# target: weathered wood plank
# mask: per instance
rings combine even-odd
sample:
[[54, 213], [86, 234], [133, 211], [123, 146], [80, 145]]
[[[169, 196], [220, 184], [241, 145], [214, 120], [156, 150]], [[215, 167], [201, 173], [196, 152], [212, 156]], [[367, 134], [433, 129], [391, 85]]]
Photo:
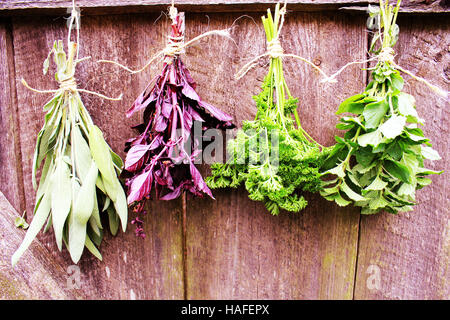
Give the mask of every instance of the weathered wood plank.
[[[187, 274], [189, 299], [351, 299], [353, 295], [353, 285], [356, 261], [359, 215], [355, 208], [339, 208], [332, 203], [315, 196], [307, 195], [310, 205], [300, 213], [282, 213], [278, 216], [271, 216], [261, 203], [250, 201], [244, 188], [236, 190], [214, 191], [216, 201], [208, 199], [188, 199], [187, 220]], [[201, 97], [233, 115], [236, 122], [240, 127], [242, 120], [254, 118], [256, 107], [251, 97], [259, 92], [262, 80], [267, 71], [267, 63], [263, 61], [240, 81], [233, 80], [234, 72], [252, 57], [263, 53], [265, 49], [265, 35], [258, 16], [254, 15], [255, 22], [247, 18], [237, 21], [233, 33], [237, 45], [221, 39], [212, 39], [199, 48], [188, 48], [185, 60], [198, 84], [198, 91]], [[287, 16], [281, 41], [285, 52], [298, 54], [313, 60], [330, 73], [351, 59], [363, 59], [367, 42], [363, 19], [339, 14], [302, 14], [294, 13]], [[365, 74], [357, 68], [353, 68], [334, 85], [323, 85], [319, 83], [320, 78], [309, 66], [294, 60], [285, 59], [285, 75], [293, 95], [300, 98], [299, 111], [304, 127], [324, 145], [333, 144], [337, 118], [334, 114], [338, 101], [355, 92], [356, 88], [364, 86]], [[188, 15], [189, 34], [199, 34], [209, 28], [221, 28], [232, 23], [239, 15], [210, 15], [210, 23], [200, 16]]]
[[[133, 77], [110, 65], [94, 64], [96, 60], [103, 58], [118, 60], [132, 66], [143, 65], [150, 53], [165, 43], [164, 35], [169, 25], [163, 23], [153, 24], [158, 15], [129, 15], [110, 17], [83, 17], [82, 22], [80, 57], [91, 55], [92, 59], [79, 65], [76, 76], [80, 87], [114, 96], [123, 91], [124, 97], [121, 102], [106, 101], [83, 93], [82, 98], [94, 121], [103, 131], [107, 142], [123, 157], [124, 142], [134, 134], [129, 127], [137, 122], [137, 116], [126, 120], [125, 112], [146, 84], [153, 69]], [[183, 297], [182, 275], [181, 232], [179, 206], [176, 202], [169, 204], [152, 204], [150, 212], [146, 218], [147, 238], [143, 240], [135, 238], [133, 225], [129, 224], [127, 232], [114, 237], [107, 235], [100, 249], [104, 257], [103, 262], [99, 262], [87, 252], [83, 257], [80, 266], [86, 285], [95, 284], [97, 289], [90, 291], [89, 298], [100, 298], [175, 299]], [[52, 20], [47, 17], [19, 18], [14, 18], [14, 46], [16, 50], [15, 62], [18, 78], [23, 77], [35, 88], [53, 88], [58, 87], [53, 78], [54, 66], [49, 69], [50, 76], [42, 76], [42, 63], [55, 39], [65, 39], [67, 30], [63, 19]], [[27, 211], [32, 212], [35, 194], [30, 184], [32, 159], [36, 136], [43, 122], [42, 105], [50, 96], [33, 93], [19, 84], [17, 89], [20, 114], [21, 139]], [[57, 251], [52, 234], [39, 237], [52, 253], [55, 260], [65, 266], [71, 265], [71, 261], [65, 249], [62, 255]], [[130, 210], [130, 220], [134, 217]]]
[[[217, 0], [213, 1], [197, 0], [180, 0], [175, 3], [180, 10], [194, 12], [234, 12], [247, 11], [245, 12], [265, 11], [267, 7], [275, 4], [279, 0]], [[141, 10], [146, 10], [157, 11], [164, 10], [171, 4], [170, 0], [161, 1], [151, 0], [114, 0], [110, 1], [102, 0], [76, 0], [77, 6], [85, 9], [84, 14], [143, 12]], [[47, 12], [56, 12], [60, 13], [72, 6], [72, 1], [66, 0], [44, 0], [40, 1], [32, 0], [11, 0], [0, 3], [0, 13], [10, 11], [17, 12], [24, 11], [25, 13], [36, 12], [40, 13]], [[368, 3], [377, 4], [378, 0], [294, 0], [288, 2], [290, 11], [302, 11], [333, 10], [342, 7], [352, 7], [356, 8], [361, 7], [365, 8]], [[437, 0], [419, 2], [414, 0], [403, 1], [402, 11], [413, 13], [441, 13], [450, 12], [448, 2]]]
[[[440, 152], [442, 160], [426, 163], [432, 169], [446, 171], [440, 176], [433, 176], [431, 185], [417, 192], [418, 203], [414, 211], [393, 216], [388, 213], [362, 217], [356, 282], [355, 299], [450, 299], [450, 277], [449, 266], [450, 248], [449, 199], [448, 194], [449, 168], [449, 122], [450, 114], [448, 101], [435, 95], [428, 88], [405, 75], [405, 91], [415, 96], [419, 115], [425, 119], [424, 134], [432, 140], [434, 148]], [[450, 43], [449, 26], [446, 20], [438, 18], [417, 20], [402, 17], [399, 22], [401, 33], [396, 49], [398, 63], [403, 67], [445, 89], [449, 89], [450, 77], [449, 70], [450, 58], [449, 49]]]
[[75, 288], [76, 278], [71, 278], [72, 273], [67, 273], [67, 269], [55, 261], [44, 245], [37, 241], [33, 243], [15, 268], [11, 267], [11, 257], [13, 253], [20, 244], [25, 233], [24, 230], [16, 228], [14, 224], [14, 220], [19, 214], [11, 205], [0, 191], [0, 246], [2, 249], [0, 251], [0, 300], [35, 299], [84, 299], [88, 298], [85, 291]]
[[24, 210], [21, 170], [20, 146], [18, 139], [18, 131], [16, 130], [17, 112], [15, 85], [14, 61], [10, 31], [7, 27], [7, 21], [0, 21], [0, 77], [2, 80], [0, 84], [0, 162], [2, 168], [0, 171], [0, 190], [19, 212]]

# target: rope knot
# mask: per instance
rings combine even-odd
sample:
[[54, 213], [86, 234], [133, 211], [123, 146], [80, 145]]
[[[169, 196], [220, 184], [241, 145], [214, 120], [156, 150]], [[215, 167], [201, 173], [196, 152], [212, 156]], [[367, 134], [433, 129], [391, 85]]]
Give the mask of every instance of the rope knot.
[[73, 77], [70, 78], [59, 82], [60, 86], [60, 89], [64, 91], [76, 92], [77, 90], [77, 86], [76, 79]]
[[394, 50], [390, 47], [384, 47], [380, 52], [378, 56], [378, 61], [383, 62], [393, 62], [394, 58]]
[[181, 54], [184, 53], [184, 36], [175, 37], [171, 36], [168, 36], [168, 42], [166, 46], [163, 50], [164, 56], [166, 57], [165, 62], [170, 64], [172, 61], [172, 59], [166, 59], [168, 58], [172, 58]]
[[284, 52], [278, 37], [276, 37], [267, 43], [268, 53], [271, 58], [278, 58], [283, 56]]

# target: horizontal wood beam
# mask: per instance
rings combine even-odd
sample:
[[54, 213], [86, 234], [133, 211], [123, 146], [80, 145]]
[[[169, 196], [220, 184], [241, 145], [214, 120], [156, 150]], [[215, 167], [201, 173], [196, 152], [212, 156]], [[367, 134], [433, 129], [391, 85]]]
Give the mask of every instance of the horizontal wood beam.
[[[76, 4], [83, 9], [83, 14], [93, 15], [104, 14], [132, 13], [155, 12], [164, 10], [171, 4], [170, 0], [159, 1], [153, 0], [77, 0]], [[215, 0], [211, 1], [199, 0], [180, 0], [175, 2], [180, 10], [190, 12], [262, 12], [279, 1], [273, 0]], [[11, 0], [0, 2], [0, 15], [25, 14], [62, 14], [67, 12], [67, 8], [71, 7], [73, 1], [63, 0], [43, 0], [39, 1], [35, 0]], [[379, 0], [291, 0], [288, 7], [290, 11], [312, 11], [335, 10], [341, 8], [363, 14], [368, 4], [377, 4]], [[410, 13], [450, 13], [450, 5], [448, 0], [404, 0], [402, 5], [401, 12]]]

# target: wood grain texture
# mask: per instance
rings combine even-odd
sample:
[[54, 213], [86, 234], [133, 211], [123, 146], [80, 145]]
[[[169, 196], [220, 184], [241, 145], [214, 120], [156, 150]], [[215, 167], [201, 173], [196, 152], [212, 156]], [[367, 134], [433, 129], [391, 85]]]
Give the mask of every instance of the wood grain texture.
[[[236, 190], [214, 190], [216, 201], [208, 199], [188, 199], [187, 212], [187, 244], [188, 256], [187, 273], [188, 299], [351, 299], [353, 295], [353, 283], [355, 274], [359, 216], [355, 208], [340, 208], [316, 196], [306, 195], [309, 202], [308, 208], [299, 213], [282, 213], [278, 216], [271, 216], [261, 203], [250, 201], [244, 188]], [[263, 61], [238, 82], [232, 76], [243, 63], [265, 51], [265, 35], [258, 16], [253, 15], [256, 24], [250, 19], [241, 19], [235, 23], [234, 34], [236, 45], [220, 39], [212, 39], [199, 48], [188, 48], [185, 60], [198, 84], [198, 91], [201, 97], [233, 115], [236, 122], [240, 127], [242, 120], [255, 118], [256, 107], [251, 97], [259, 92], [262, 80], [267, 72], [267, 60]], [[364, 59], [366, 42], [363, 19], [337, 14], [294, 14], [287, 15], [282, 34], [281, 42], [285, 52], [298, 54], [314, 61], [330, 73], [346, 63], [349, 58]], [[285, 76], [293, 96], [300, 98], [299, 111], [303, 126], [320, 142], [326, 145], [333, 143], [337, 118], [334, 114], [338, 102], [346, 96], [355, 93], [355, 88], [365, 84], [365, 73], [354, 67], [334, 85], [319, 84], [320, 77], [308, 66], [298, 61], [286, 58], [284, 64]], [[186, 24], [195, 35], [207, 30], [209, 23], [199, 16], [189, 15]], [[221, 28], [232, 23], [239, 15], [210, 15], [211, 21], [208, 28]]]
[[[78, 66], [76, 75], [79, 87], [114, 96], [123, 91], [124, 97], [121, 102], [104, 101], [98, 97], [82, 94], [82, 98], [94, 121], [104, 133], [106, 141], [123, 157], [124, 141], [135, 134], [129, 127], [137, 122], [137, 116], [130, 119], [125, 119], [125, 112], [149, 81], [152, 68], [134, 78], [110, 65], [96, 64], [95, 61], [102, 58], [117, 60], [132, 66], [143, 65], [149, 54], [155, 52], [153, 48], [162, 46], [165, 40], [162, 36], [161, 27], [165, 32], [168, 26], [163, 23], [152, 25], [158, 15], [149, 15], [130, 16], [125, 15], [112, 17], [87, 17], [82, 19], [81, 47], [80, 57], [89, 55], [93, 57]], [[168, 204], [153, 203], [146, 218], [147, 239], [143, 240], [137, 239], [134, 234], [134, 227], [129, 223], [126, 234], [119, 233], [117, 237], [111, 237], [108, 232], [100, 248], [104, 258], [102, 263], [86, 252], [83, 256], [80, 265], [86, 285], [96, 284], [88, 297], [102, 299], [110, 298], [131, 299], [177, 299], [183, 297], [182, 272], [181, 233], [179, 204], [175, 202]], [[36, 17], [28, 19], [14, 18], [14, 45], [16, 49], [15, 62], [18, 77], [24, 77], [33, 87], [50, 89], [57, 86], [52, 75], [55, 69], [52, 65], [47, 76], [42, 76], [42, 64], [55, 39], [66, 39], [65, 20]], [[43, 123], [42, 105], [50, 96], [33, 93], [21, 85], [17, 88], [20, 113], [20, 121], [26, 203], [29, 213], [33, 210], [35, 193], [30, 184], [32, 159], [36, 136]], [[56, 247], [52, 233], [39, 237], [52, 253], [56, 261], [65, 266], [72, 265], [66, 249], [61, 256]], [[130, 221], [134, 216], [130, 210]]]
[[71, 276], [63, 266], [55, 261], [52, 256], [44, 245], [37, 241], [32, 244], [15, 268], [11, 268], [11, 257], [13, 253], [20, 244], [26, 231], [15, 227], [14, 220], [19, 214], [7, 200], [5, 196], [0, 191], [0, 245], [2, 249], [0, 252], [0, 300], [35, 299], [85, 299], [89, 297], [83, 290], [71, 286], [72, 282]]
[[17, 112], [14, 60], [14, 53], [12, 49], [12, 41], [9, 28], [9, 21], [0, 21], [0, 79], [0, 116], [0, 164], [3, 168], [0, 171], [0, 190], [13, 205], [17, 210], [21, 212], [25, 209], [23, 201], [24, 197], [23, 193], [20, 150], [20, 145], [18, 139], [18, 131], [16, 130]]
[[[424, 133], [433, 143], [433, 147], [439, 151], [443, 160], [431, 162], [427, 160], [426, 165], [435, 170], [446, 170], [442, 175], [431, 177], [433, 184], [417, 192], [417, 204], [414, 211], [395, 216], [388, 213], [362, 217], [355, 295], [355, 299], [450, 299], [449, 268], [450, 246], [449, 183], [449, 120], [450, 114], [448, 101], [437, 96], [425, 86], [405, 75], [405, 91], [415, 96], [418, 113], [425, 121]], [[399, 65], [443, 88], [448, 90], [450, 82], [450, 45], [449, 26], [445, 19], [434, 18], [418, 20], [404, 18], [399, 20], [400, 38], [395, 48]], [[379, 272], [380, 286], [374, 286], [377, 270]]]
[[[84, 13], [92, 14], [123, 13], [164, 10], [171, 4], [170, 0], [161, 1], [151, 0], [76, 0], [77, 6], [86, 9]], [[268, 6], [273, 6], [279, 0], [258, 0], [254, 1], [246, 0], [217, 0], [213, 1], [197, 0], [180, 0], [175, 3], [180, 10], [192, 12], [216, 12], [265, 11]], [[66, 0], [43, 0], [39, 1], [33, 0], [8, 0], [0, 3], [0, 13], [7, 14], [12, 12], [39, 13], [57, 12], [62, 13], [67, 8], [72, 6], [72, 1]], [[290, 11], [305, 11], [334, 10], [342, 7], [358, 9], [359, 8], [365, 10], [368, 3], [377, 4], [379, 0], [292, 0], [288, 2]], [[404, 0], [401, 11], [408, 13], [448, 13], [450, 10], [448, 3], [444, 0], [419, 1], [411, 0]]]

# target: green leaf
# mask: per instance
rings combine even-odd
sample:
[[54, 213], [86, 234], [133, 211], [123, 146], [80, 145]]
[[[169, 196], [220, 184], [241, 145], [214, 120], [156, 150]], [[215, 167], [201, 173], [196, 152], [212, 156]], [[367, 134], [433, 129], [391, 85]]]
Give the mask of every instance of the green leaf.
[[417, 183], [420, 187], [418, 188], [421, 188], [428, 185], [432, 183], [432, 180], [428, 178], [417, 177], [417, 179], [416, 177]]
[[111, 201], [109, 197], [106, 197], [103, 208], [102, 207], [102, 212], [106, 211], [109, 206], [111, 202]]
[[[101, 229], [102, 229], [102, 226], [101, 221], [99, 208], [98, 203], [97, 192], [94, 192], [94, 207], [92, 213], [91, 218], [93, 218], [96, 223], [97, 226]], [[108, 197], [107, 199], [109, 199]]]
[[86, 248], [96, 257], [101, 261], [102, 261], [102, 256], [101, 254], [90, 239], [89, 236], [86, 235], [85, 244]]
[[443, 171], [437, 171], [429, 169], [423, 168], [418, 168], [417, 173], [418, 175], [423, 176], [433, 174], [439, 174], [439, 175], [443, 173], [445, 171], [441, 170]]
[[92, 160], [91, 166], [85, 178], [77, 195], [74, 207], [74, 215], [80, 224], [86, 224], [91, 216], [94, 209], [94, 203], [96, 199], [96, 182], [98, 174], [98, 169], [95, 163]]
[[76, 172], [82, 183], [83, 182], [92, 164], [93, 160], [89, 146], [86, 140], [83, 136], [79, 128], [79, 126], [75, 126], [72, 130], [72, 134], [73, 142], [72, 148], [74, 149], [74, 153], [75, 163]]
[[87, 226], [86, 223], [80, 223], [75, 217], [73, 213], [70, 213], [69, 218], [69, 222], [68, 226], [69, 230], [69, 248], [68, 246], [69, 252], [72, 260], [76, 265], [80, 259], [84, 249], [86, 236], [86, 230]]
[[19, 247], [12, 256], [11, 261], [12, 266], [14, 267], [20, 258], [32, 242], [44, 225], [50, 212], [51, 206], [51, 193], [47, 190], [37, 204], [34, 216], [31, 222], [24, 239]]
[[369, 203], [369, 208], [372, 210], [379, 210], [387, 206], [389, 203], [381, 194], [376, 198], [372, 199]]
[[111, 150], [110, 151], [112, 160], [115, 167], [118, 172], [119, 175], [122, 170], [124, 165], [122, 159], [115, 153]]
[[388, 148], [386, 149], [386, 153], [395, 160], [397, 161], [401, 160], [403, 153], [402, 147], [399, 145], [398, 141], [394, 141], [393, 143], [389, 144]]
[[377, 164], [376, 162], [372, 162], [369, 166], [363, 166], [362, 164], [358, 164], [353, 167], [353, 170], [359, 173], [364, 174], [366, 173], [376, 166]]
[[358, 201], [363, 201], [367, 199], [363, 197], [362, 196], [355, 192], [343, 181], [342, 181], [341, 185], [341, 189], [351, 200]]
[[403, 183], [396, 193], [401, 196], [409, 196], [413, 198], [413, 200], [415, 196], [415, 192], [416, 188], [415, 185], [408, 183]]
[[113, 202], [116, 201], [118, 189], [117, 188], [118, 186], [117, 179], [113, 164], [109, 147], [105, 141], [102, 133], [98, 127], [94, 125], [91, 128], [89, 134], [89, 143], [92, 156], [101, 174], [102, 180], [107, 193]]
[[402, 77], [400, 75], [398, 71], [395, 71], [397, 72], [391, 74], [390, 78], [392, 85], [394, 89], [400, 91], [402, 90], [404, 85], [404, 81]]
[[355, 102], [362, 99], [366, 96], [362, 94], [358, 94], [353, 96], [352, 96], [343, 101], [339, 106], [338, 110], [335, 114], [340, 114], [348, 112], [356, 114], [361, 114], [364, 108], [364, 103], [359, 102]]
[[370, 132], [359, 136], [357, 140], [360, 146], [365, 147], [369, 145], [374, 146], [376, 146], [380, 144], [383, 140], [382, 134], [379, 130], [375, 130], [375, 131]]
[[394, 115], [381, 125], [379, 129], [384, 136], [389, 139], [392, 139], [396, 137], [402, 133], [406, 123], [406, 118], [402, 116], [398, 116]]
[[17, 217], [14, 222], [16, 227], [19, 228], [23, 228], [25, 231], [29, 226], [29, 225], [23, 217]]
[[369, 215], [378, 213], [380, 211], [378, 210], [373, 210], [368, 207], [362, 207], [361, 212], [361, 214], [365, 215]]
[[32, 176], [32, 183], [35, 190], [37, 186], [36, 181], [36, 173], [39, 168], [42, 161], [45, 157], [48, 151], [48, 147], [49, 141], [50, 136], [54, 134], [54, 131], [58, 128], [53, 128], [52, 124], [54, 119], [53, 115], [55, 114], [53, 110], [46, 114], [44, 126], [42, 128], [39, 132], [37, 138], [36, 145], [33, 157]]
[[352, 202], [347, 200], [345, 200], [339, 193], [335, 196], [334, 201], [340, 206], [342, 206], [340, 207], [346, 206]]
[[370, 185], [365, 188], [365, 190], [383, 190], [389, 184], [385, 182], [378, 176], [372, 181], [372, 182]]
[[396, 96], [397, 100], [398, 108], [399, 113], [403, 115], [404, 116], [412, 116], [416, 118], [418, 118], [418, 116], [417, 112], [415, 108], [415, 99], [412, 95], [405, 93], [401, 92]]
[[64, 226], [68, 215], [71, 209], [72, 201], [72, 185], [69, 166], [65, 162], [61, 160], [57, 160], [55, 172], [51, 177], [52, 185], [51, 192], [52, 196], [51, 197], [52, 219], [56, 242], [59, 250], [61, 251], [62, 247], [62, 235]]
[[336, 175], [341, 178], [345, 176], [344, 167], [344, 162], [341, 162], [339, 165], [325, 172], [324, 174], [332, 174]]
[[126, 230], [127, 223], [128, 219], [128, 209], [126, 196], [122, 187], [120, 186], [116, 189], [118, 190], [117, 194], [117, 198], [114, 202], [114, 206], [118, 215], [120, 218], [123, 232], [127, 231]]
[[363, 114], [365, 121], [365, 125], [367, 129], [376, 128], [385, 115], [388, 109], [389, 109], [389, 105], [385, 99], [382, 100], [377, 102], [374, 102], [366, 105], [364, 109]]
[[438, 152], [430, 147], [425, 146], [421, 146], [421, 153], [424, 158], [431, 160], [440, 160], [441, 158]]
[[385, 160], [383, 164], [384, 169], [390, 173], [393, 176], [397, 178], [406, 183], [409, 183], [411, 180], [411, 175], [410, 171], [407, 166], [404, 165], [397, 161], [387, 160]]
[[369, 147], [367, 148], [359, 148], [355, 154], [356, 159], [358, 163], [359, 163], [363, 166], [366, 167], [370, 165], [375, 157], [375, 154], [372, 153], [370, 149], [372, 149]]
[[110, 229], [112, 235], [115, 236], [117, 233], [119, 226], [119, 218], [113, 206], [109, 206], [107, 209], [108, 216]]
[[[67, 247], [73, 262], [77, 263], [81, 257], [84, 247], [85, 240], [86, 234], [86, 224], [82, 224], [78, 222], [73, 213], [73, 211], [71, 211], [68, 218], [68, 233], [68, 240]], [[72, 181], [74, 192], [74, 194], [78, 194], [80, 189], [80, 185], [77, 180], [73, 179]]]

